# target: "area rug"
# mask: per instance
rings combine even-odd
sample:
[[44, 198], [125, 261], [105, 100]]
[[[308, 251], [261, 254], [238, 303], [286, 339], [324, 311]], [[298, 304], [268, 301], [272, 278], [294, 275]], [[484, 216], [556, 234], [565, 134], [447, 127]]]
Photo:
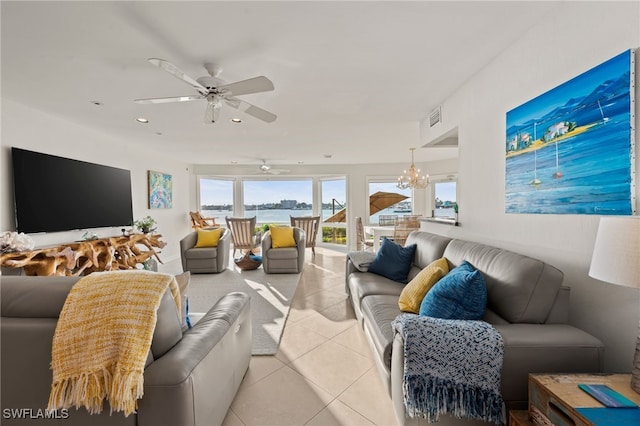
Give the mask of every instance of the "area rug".
[[265, 274], [261, 266], [258, 270], [241, 271], [233, 266], [218, 274], [192, 274], [189, 289], [189, 312], [206, 312], [225, 294], [236, 291], [245, 292], [251, 296], [252, 331], [253, 336], [252, 355], [271, 355], [277, 352], [279, 344], [294, 293], [300, 278], [300, 274]]

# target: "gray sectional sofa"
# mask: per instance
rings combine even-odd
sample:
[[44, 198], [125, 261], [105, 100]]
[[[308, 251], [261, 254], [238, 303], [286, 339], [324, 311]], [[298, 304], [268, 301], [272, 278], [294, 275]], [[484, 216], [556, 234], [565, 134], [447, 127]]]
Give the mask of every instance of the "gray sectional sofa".
[[51, 360], [52, 340], [59, 315], [69, 292], [78, 277], [4, 277], [0, 278], [1, 302], [1, 408], [3, 425], [169, 425], [192, 426], [221, 424], [249, 366], [252, 340], [250, 300], [248, 295], [238, 292], [225, 295], [190, 329], [184, 332], [169, 290], [165, 292], [157, 312], [157, 322], [144, 373], [144, 396], [140, 399], [137, 412], [127, 417], [117, 411], [110, 415], [108, 406], [98, 415], [89, 415], [85, 409], [70, 408], [67, 413], [45, 414], [52, 381]]
[[[525, 408], [527, 401], [527, 382], [529, 373], [543, 372], [547, 373], [600, 372], [603, 368], [604, 345], [597, 338], [569, 324], [569, 287], [562, 287], [563, 273], [554, 267], [539, 260], [487, 245], [442, 236], [417, 230], [409, 236], [405, 245], [417, 244], [409, 275], [409, 281], [423, 268], [444, 255], [451, 269], [466, 260], [483, 273], [487, 288], [487, 309], [483, 320], [495, 326], [503, 338], [505, 346], [501, 383], [501, 392], [507, 409]], [[402, 425], [416, 425], [427, 424], [425, 419], [407, 417], [405, 411], [402, 385], [404, 363], [403, 340], [400, 334], [394, 334], [391, 323], [400, 313], [398, 299], [404, 285], [373, 273], [360, 271], [347, 255], [346, 274], [346, 289], [372, 349], [380, 375], [388, 386], [398, 421]], [[443, 415], [438, 425], [488, 424]]]

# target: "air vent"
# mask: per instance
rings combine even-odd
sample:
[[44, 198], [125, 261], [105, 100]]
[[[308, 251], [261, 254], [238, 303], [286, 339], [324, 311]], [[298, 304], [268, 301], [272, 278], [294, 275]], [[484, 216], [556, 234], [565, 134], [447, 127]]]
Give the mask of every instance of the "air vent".
[[429, 116], [429, 119], [430, 127], [432, 127], [437, 124], [441, 122], [441, 107], [438, 107], [432, 111]]

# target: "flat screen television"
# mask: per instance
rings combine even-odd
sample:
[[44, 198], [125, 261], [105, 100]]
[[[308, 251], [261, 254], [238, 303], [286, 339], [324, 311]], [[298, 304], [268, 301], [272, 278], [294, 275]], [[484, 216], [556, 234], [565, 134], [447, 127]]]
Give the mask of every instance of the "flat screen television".
[[27, 233], [50, 232], [131, 225], [133, 220], [132, 203], [131, 178], [129, 170], [80, 161], [12, 147], [12, 155], [16, 225], [17, 231]]

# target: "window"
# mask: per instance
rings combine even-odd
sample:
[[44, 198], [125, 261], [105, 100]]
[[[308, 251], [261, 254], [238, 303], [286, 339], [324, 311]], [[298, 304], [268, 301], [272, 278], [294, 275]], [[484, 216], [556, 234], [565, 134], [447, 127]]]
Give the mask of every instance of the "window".
[[448, 218], [453, 219], [455, 216], [454, 206], [456, 206], [456, 181], [451, 181], [434, 182], [434, 217], [439, 218]]
[[312, 216], [312, 179], [300, 179], [298, 180], [243, 180], [244, 204], [244, 217], [251, 217], [256, 216], [258, 224], [290, 224], [290, 216]]
[[225, 224], [225, 216], [233, 216], [233, 207], [234, 203], [233, 188], [234, 181], [230, 179], [221, 179], [205, 177], [201, 177], [198, 182], [199, 192], [199, 204], [201, 213], [205, 217], [215, 217], [218, 224]]
[[[399, 189], [397, 186], [397, 181], [383, 180], [369, 180], [369, 192], [370, 204], [369, 209], [370, 215], [369, 220], [369, 224], [374, 225], [378, 225], [380, 221], [381, 214], [387, 218], [391, 216], [412, 215], [412, 189]], [[388, 197], [384, 200], [376, 202], [373, 196], [378, 192], [383, 192], [397, 194], [393, 197]]]
[[[330, 179], [320, 179], [321, 186], [322, 208], [321, 220], [322, 242], [334, 244], [346, 245], [347, 241], [346, 234], [346, 221], [347, 215], [342, 216], [340, 212], [346, 207], [346, 178], [334, 178]], [[332, 222], [323, 222], [328, 219]]]

